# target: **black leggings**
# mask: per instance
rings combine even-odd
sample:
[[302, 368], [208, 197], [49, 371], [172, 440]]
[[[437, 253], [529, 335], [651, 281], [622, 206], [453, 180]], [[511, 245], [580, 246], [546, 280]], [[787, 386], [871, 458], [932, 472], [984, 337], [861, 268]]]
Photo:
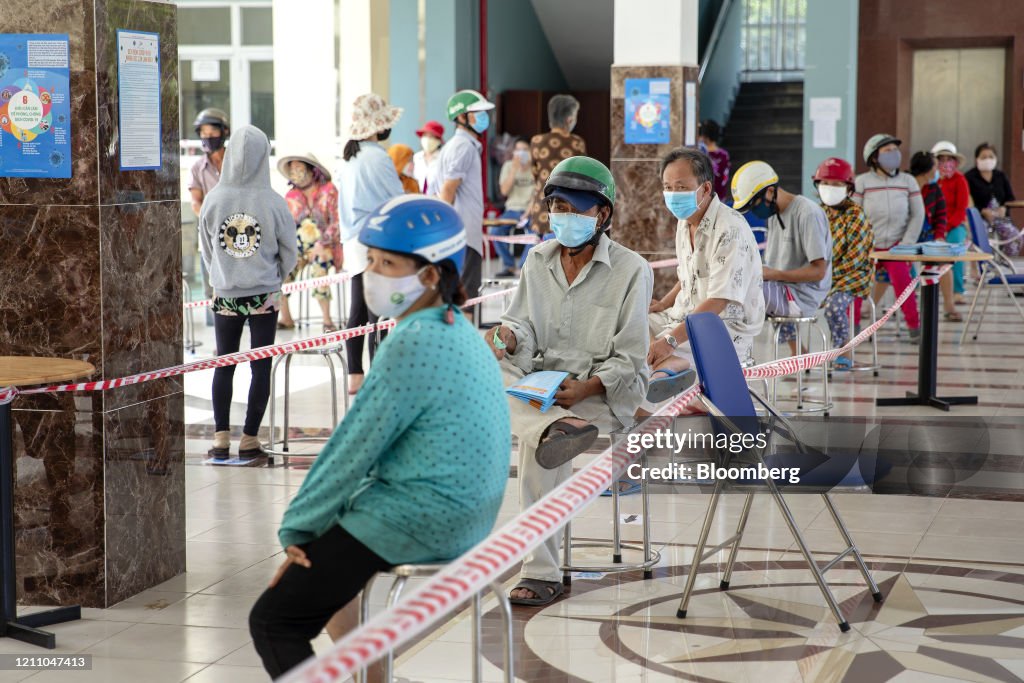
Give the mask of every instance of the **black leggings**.
[[[377, 322], [379, 318], [370, 312], [365, 302], [362, 272], [351, 279], [351, 300], [347, 327], [356, 327]], [[349, 374], [365, 374], [362, 362], [364, 343], [364, 338], [369, 346], [369, 355], [371, 362], [375, 353], [376, 345], [376, 331], [368, 335], [355, 337], [345, 342], [348, 370]]]
[[[251, 349], [274, 344], [278, 312], [248, 316], [214, 314], [217, 355], [231, 354], [238, 351], [245, 323], [249, 321]], [[257, 436], [260, 424], [265, 413], [270, 394], [272, 358], [250, 361], [252, 377], [250, 385], [243, 435]], [[233, 390], [233, 377], [236, 366], [215, 368], [212, 389], [212, 394], [216, 431], [230, 430], [230, 412]]]
[[301, 546], [311, 563], [310, 569], [291, 564], [276, 586], [267, 589], [256, 602], [249, 616], [249, 626], [254, 645], [267, 672], [275, 679], [314, 654], [311, 642], [324, 628], [334, 614], [356, 597], [366, 584], [377, 572], [386, 570], [392, 566], [369, 549], [337, 524], [318, 539]]

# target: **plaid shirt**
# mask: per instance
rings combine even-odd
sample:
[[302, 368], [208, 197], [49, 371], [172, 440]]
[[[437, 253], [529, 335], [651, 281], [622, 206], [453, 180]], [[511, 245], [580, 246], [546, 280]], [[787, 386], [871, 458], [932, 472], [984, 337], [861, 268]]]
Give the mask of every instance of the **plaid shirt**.
[[829, 221], [833, 239], [832, 284], [831, 292], [846, 292], [858, 297], [865, 297], [870, 295], [872, 267], [869, 257], [873, 243], [873, 232], [862, 208], [848, 199], [837, 207], [823, 206]]

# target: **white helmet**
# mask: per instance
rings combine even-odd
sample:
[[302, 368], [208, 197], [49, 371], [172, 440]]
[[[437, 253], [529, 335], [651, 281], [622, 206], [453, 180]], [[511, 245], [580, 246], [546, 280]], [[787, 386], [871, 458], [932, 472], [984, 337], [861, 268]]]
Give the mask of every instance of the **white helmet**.
[[752, 161], [744, 164], [734, 173], [731, 184], [731, 192], [734, 200], [733, 209], [740, 211], [755, 197], [765, 189], [779, 182], [778, 176], [769, 164], [762, 161]]

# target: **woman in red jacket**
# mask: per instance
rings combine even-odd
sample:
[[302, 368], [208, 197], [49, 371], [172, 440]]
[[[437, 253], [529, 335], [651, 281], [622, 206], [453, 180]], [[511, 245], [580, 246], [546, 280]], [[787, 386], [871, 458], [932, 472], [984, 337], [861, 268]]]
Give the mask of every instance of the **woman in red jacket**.
[[[964, 159], [951, 141], [938, 141], [930, 151], [937, 159], [940, 176], [939, 185], [946, 203], [949, 230], [944, 240], [951, 243], [961, 243], [967, 241], [968, 231], [966, 221], [966, 212], [970, 202], [970, 190], [966, 179], [962, 173], [958, 170]], [[964, 267], [962, 261], [953, 265], [953, 279], [956, 303], [964, 303]]]

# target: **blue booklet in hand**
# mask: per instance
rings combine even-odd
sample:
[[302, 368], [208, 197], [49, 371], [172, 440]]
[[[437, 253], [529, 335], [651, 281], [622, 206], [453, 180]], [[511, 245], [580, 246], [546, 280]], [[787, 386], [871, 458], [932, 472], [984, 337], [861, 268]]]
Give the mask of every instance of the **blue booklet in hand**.
[[550, 371], [542, 371], [530, 374], [506, 388], [506, 392], [510, 395], [529, 404], [545, 413], [554, 403], [554, 397], [561, 384], [568, 376], [568, 372]]

